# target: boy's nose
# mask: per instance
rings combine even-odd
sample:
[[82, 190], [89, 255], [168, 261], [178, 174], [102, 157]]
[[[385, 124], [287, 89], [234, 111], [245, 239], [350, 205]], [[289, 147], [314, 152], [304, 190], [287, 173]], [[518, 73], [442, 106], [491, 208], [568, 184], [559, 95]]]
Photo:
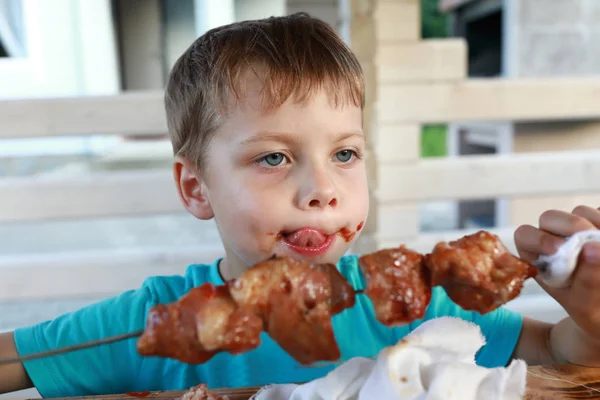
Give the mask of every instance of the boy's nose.
[[336, 207], [338, 204], [338, 200], [335, 186], [331, 179], [322, 173], [314, 173], [311, 177], [300, 190], [298, 198], [298, 207], [305, 210], [329, 207]]
[[335, 207], [337, 204], [337, 199], [333, 193], [325, 192], [315, 192], [313, 195], [308, 197], [306, 202], [302, 202], [301, 208], [306, 209], [323, 208], [327, 206], [331, 207]]

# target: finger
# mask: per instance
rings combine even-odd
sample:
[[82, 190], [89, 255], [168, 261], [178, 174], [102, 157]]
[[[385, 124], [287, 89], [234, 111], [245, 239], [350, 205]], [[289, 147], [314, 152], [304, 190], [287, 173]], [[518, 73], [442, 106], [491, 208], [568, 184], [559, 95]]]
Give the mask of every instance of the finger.
[[600, 286], [600, 243], [588, 243], [583, 248], [578, 260], [578, 265], [573, 278], [574, 284], [580, 287], [581, 290], [584, 290], [597, 293], [598, 289]]
[[588, 264], [594, 265], [597, 271], [599, 278], [600, 276], [600, 243], [592, 242], [593, 243], [588, 243], [584, 245], [582, 249], [582, 253], [581, 257], [584, 262]]
[[536, 259], [541, 254], [554, 254], [565, 241], [564, 239], [560, 237], [541, 230], [530, 225], [522, 225], [516, 230], [514, 235], [515, 243], [520, 255], [522, 254], [525, 259], [530, 260]]
[[585, 219], [595, 226], [595, 228], [600, 229], [600, 209], [582, 205], [573, 208], [572, 214], [579, 216]]
[[519, 254], [519, 258], [523, 260], [529, 262], [531, 262], [536, 261], [540, 254], [536, 253], [523, 250], [517, 249]]
[[540, 216], [539, 223], [540, 229], [557, 236], [568, 237], [579, 231], [593, 229], [597, 229], [594, 225], [584, 217], [570, 213], [558, 210], [550, 210], [545, 212]]

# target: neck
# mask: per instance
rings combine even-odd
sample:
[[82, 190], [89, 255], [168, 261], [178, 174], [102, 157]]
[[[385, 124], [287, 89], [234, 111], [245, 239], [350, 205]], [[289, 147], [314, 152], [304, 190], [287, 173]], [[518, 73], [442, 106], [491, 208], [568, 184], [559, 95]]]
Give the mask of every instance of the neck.
[[231, 281], [229, 280], [235, 279], [241, 276], [246, 269], [247, 268], [236, 268], [236, 266], [231, 264], [228, 260], [228, 258], [226, 255], [219, 263], [218, 267], [219, 273], [224, 282]]

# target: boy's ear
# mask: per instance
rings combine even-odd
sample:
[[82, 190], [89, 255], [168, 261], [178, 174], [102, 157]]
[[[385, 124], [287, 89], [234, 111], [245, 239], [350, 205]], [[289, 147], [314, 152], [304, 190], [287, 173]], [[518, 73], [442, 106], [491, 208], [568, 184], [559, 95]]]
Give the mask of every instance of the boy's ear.
[[208, 220], [215, 217], [208, 197], [206, 185], [194, 163], [180, 156], [176, 156], [173, 165], [174, 178], [177, 190], [180, 198], [188, 212], [199, 219]]

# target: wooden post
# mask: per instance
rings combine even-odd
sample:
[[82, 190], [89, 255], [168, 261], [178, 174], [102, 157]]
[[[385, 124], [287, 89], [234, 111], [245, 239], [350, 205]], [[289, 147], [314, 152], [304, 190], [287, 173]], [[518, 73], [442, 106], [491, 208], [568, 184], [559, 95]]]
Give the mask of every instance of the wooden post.
[[382, 243], [414, 241], [420, 232], [419, 202], [405, 202], [383, 203], [377, 196], [379, 188], [394, 183], [390, 181], [381, 181], [379, 171], [381, 167], [391, 165], [416, 164], [420, 158], [421, 125], [417, 122], [396, 122], [383, 120], [381, 111], [396, 108], [394, 93], [404, 88], [443, 81], [464, 80], [466, 73], [466, 47], [462, 40], [421, 40], [421, 19], [420, 0], [351, 0], [350, 43], [364, 68], [366, 89], [366, 104], [364, 116], [364, 124], [367, 141], [368, 172], [370, 180], [371, 201], [369, 218], [364, 231], [353, 250], [360, 253], [372, 251], [381, 248]]

